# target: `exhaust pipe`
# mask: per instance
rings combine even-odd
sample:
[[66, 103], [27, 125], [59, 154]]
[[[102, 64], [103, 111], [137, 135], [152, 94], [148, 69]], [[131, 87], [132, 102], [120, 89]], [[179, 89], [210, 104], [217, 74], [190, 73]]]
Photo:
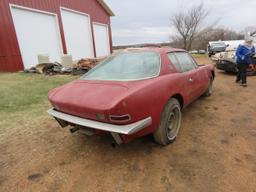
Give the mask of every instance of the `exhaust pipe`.
[[75, 128], [71, 128], [70, 131], [72, 134], [78, 131], [79, 130], [81, 129], [78, 127], [73, 127]]

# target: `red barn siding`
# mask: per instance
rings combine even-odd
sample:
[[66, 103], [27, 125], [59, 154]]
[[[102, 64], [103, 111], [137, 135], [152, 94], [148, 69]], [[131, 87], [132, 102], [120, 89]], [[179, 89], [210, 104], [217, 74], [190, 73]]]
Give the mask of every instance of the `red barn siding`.
[[[9, 4], [13, 4], [22, 6], [54, 13], [58, 15], [59, 25], [62, 42], [63, 49], [64, 53], [67, 53], [61, 17], [60, 12], [60, 7], [64, 7], [78, 11], [86, 13], [90, 15], [92, 34], [93, 32], [93, 22], [97, 22], [109, 25], [109, 31], [110, 49], [112, 52], [112, 43], [110, 21], [110, 17], [106, 10], [95, 0], [32, 0], [1, 0], [0, 3], [0, 71], [8, 71], [12, 72], [24, 69], [17, 39], [15, 30], [14, 25], [11, 14]], [[95, 46], [94, 39], [93, 37], [94, 55], [95, 53]]]
[[19, 49], [15, 31], [12, 20], [8, 2], [4, 0], [0, 2], [0, 15], [1, 13], [0, 20], [0, 71], [17, 71], [23, 69], [23, 66], [21, 56]]

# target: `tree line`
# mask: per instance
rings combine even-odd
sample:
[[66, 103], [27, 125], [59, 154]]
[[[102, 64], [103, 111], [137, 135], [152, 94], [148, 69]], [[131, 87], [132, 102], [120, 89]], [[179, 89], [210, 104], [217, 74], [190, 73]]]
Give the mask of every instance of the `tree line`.
[[217, 22], [216, 20], [213, 25], [206, 26], [202, 24], [206, 19], [210, 12], [203, 4], [196, 5], [186, 9], [182, 9], [177, 12], [173, 14], [170, 20], [171, 24], [171, 27], [175, 29], [176, 33], [173, 35], [171, 35], [171, 46], [181, 48], [187, 50], [194, 50], [205, 49], [207, 44], [209, 41], [228, 40], [239, 40], [243, 39], [245, 34], [249, 32], [256, 32], [256, 27], [249, 27], [244, 30], [247, 32], [237, 32], [233, 30], [227, 28], [221, 27], [215, 27]]

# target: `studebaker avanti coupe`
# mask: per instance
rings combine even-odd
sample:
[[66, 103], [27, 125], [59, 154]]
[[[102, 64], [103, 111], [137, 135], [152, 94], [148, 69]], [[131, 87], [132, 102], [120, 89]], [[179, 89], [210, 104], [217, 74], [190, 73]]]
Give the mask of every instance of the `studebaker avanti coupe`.
[[199, 66], [191, 56], [184, 50], [169, 48], [140, 48], [136, 49], [129, 49], [111, 56], [84, 75], [80, 79], [49, 91], [48, 99], [54, 108], [48, 110], [48, 113], [54, 117], [62, 127], [71, 126], [71, 132], [79, 131], [88, 135], [110, 133], [118, 144], [126, 143], [136, 138], [151, 134], [153, 134], [155, 141], [162, 145], [167, 145], [173, 142], [177, 136], [181, 125], [181, 110], [202, 95], [210, 96], [212, 92], [212, 86], [214, 78], [214, 65], [203, 65]]

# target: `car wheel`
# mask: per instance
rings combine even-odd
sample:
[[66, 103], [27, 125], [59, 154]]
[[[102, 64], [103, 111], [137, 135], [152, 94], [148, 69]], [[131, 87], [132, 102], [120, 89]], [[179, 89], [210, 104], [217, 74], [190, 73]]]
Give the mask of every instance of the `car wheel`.
[[177, 99], [173, 98], [171, 98], [165, 107], [161, 115], [161, 118], [159, 126], [153, 135], [154, 137], [154, 139], [157, 143], [165, 146], [169, 144], [174, 142], [178, 134], [181, 124], [181, 117], [182, 117], [181, 113], [181, 109], [180, 104]]
[[203, 95], [203, 96], [208, 97], [212, 95], [213, 89], [213, 79], [211, 76], [211, 78], [208, 85], [207, 89]]

